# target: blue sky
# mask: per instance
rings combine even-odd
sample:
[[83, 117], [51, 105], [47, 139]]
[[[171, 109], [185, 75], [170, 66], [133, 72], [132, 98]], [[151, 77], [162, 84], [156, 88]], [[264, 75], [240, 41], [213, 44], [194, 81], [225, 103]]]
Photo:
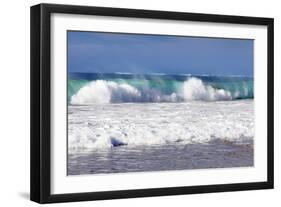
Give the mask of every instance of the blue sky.
[[250, 40], [213, 38], [188, 37], [159, 35], [126, 34], [116, 33], [88, 32], [68, 31], [68, 72], [86, 72], [105, 73], [122, 72], [144, 74], [155, 73], [178, 74], [197, 74], [226, 75], [234, 75], [253, 76], [253, 47], [254, 41]]

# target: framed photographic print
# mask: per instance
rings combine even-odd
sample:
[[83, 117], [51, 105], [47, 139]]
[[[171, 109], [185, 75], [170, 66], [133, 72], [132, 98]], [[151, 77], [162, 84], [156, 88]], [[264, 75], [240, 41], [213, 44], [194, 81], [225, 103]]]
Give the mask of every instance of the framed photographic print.
[[31, 7], [31, 200], [42, 203], [141, 197], [231, 191], [273, 188], [273, 19], [269, 18], [201, 14], [145, 10], [45, 4], [41, 4]]

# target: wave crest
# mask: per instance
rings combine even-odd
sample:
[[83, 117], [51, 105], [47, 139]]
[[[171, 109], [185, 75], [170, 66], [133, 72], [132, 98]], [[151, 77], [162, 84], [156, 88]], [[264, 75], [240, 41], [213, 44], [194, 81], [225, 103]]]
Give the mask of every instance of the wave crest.
[[206, 84], [200, 79], [193, 77], [186, 80], [176, 91], [169, 94], [166, 94], [159, 90], [145, 86], [141, 88], [137, 88], [127, 83], [117, 83], [112, 81], [100, 80], [93, 81], [78, 90], [78, 92], [71, 97], [70, 103], [77, 105], [85, 105], [99, 103], [109, 103], [144, 102], [180, 102], [198, 100], [205, 101], [209, 101], [232, 100], [233, 98], [231, 92], [223, 89], [217, 89], [210, 85]]
[[126, 84], [118, 84], [112, 81], [96, 80], [98, 81], [94, 81], [87, 85], [81, 88], [76, 94], [71, 97], [71, 104], [85, 104], [102, 103], [129, 102], [133, 102], [137, 100], [141, 95], [139, 91], [137, 89], [130, 85]]
[[201, 80], [197, 78], [189, 78], [188, 80], [184, 82], [183, 89], [183, 98], [185, 101], [194, 100], [212, 101], [225, 100], [232, 100], [232, 97], [230, 92], [226, 90], [222, 89], [216, 89], [209, 85], [205, 85], [202, 80]]

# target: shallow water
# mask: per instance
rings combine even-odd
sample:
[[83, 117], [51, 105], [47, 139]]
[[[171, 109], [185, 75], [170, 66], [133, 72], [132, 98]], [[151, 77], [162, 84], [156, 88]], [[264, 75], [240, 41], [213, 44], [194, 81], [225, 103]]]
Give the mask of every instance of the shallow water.
[[241, 167], [246, 167], [253, 166], [253, 145], [251, 142], [242, 144], [218, 141], [213, 141], [206, 144], [188, 144], [184, 145], [178, 144], [167, 145], [147, 146], [130, 147], [126, 146], [114, 147], [109, 149], [99, 150], [94, 152], [80, 153], [68, 156], [68, 175], [92, 174], [99, 173], [115, 173], [134, 172], [155, 171], [176, 170], [195, 169], [218, 168]]

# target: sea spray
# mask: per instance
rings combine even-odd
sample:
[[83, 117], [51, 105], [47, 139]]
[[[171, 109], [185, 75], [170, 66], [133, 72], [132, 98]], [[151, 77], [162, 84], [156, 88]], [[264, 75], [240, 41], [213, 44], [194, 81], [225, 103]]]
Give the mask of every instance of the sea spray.
[[98, 103], [112, 103], [151, 102], [183, 102], [196, 100], [207, 101], [220, 101], [242, 99], [251, 99], [254, 97], [253, 90], [253, 79], [249, 77], [228, 77], [206, 76], [167, 75], [144, 75], [122, 74], [93, 74], [89, 75], [81, 74], [70, 75], [68, 82], [68, 103], [76, 105], [86, 105]]
[[214, 88], [210, 85], [204, 84], [202, 80], [197, 78], [189, 78], [188, 80], [184, 82], [182, 92], [182, 96], [183, 100], [188, 101], [193, 100], [212, 101], [230, 100], [234, 99], [233, 98], [230, 92], [226, 90], [222, 89], [218, 89]]

